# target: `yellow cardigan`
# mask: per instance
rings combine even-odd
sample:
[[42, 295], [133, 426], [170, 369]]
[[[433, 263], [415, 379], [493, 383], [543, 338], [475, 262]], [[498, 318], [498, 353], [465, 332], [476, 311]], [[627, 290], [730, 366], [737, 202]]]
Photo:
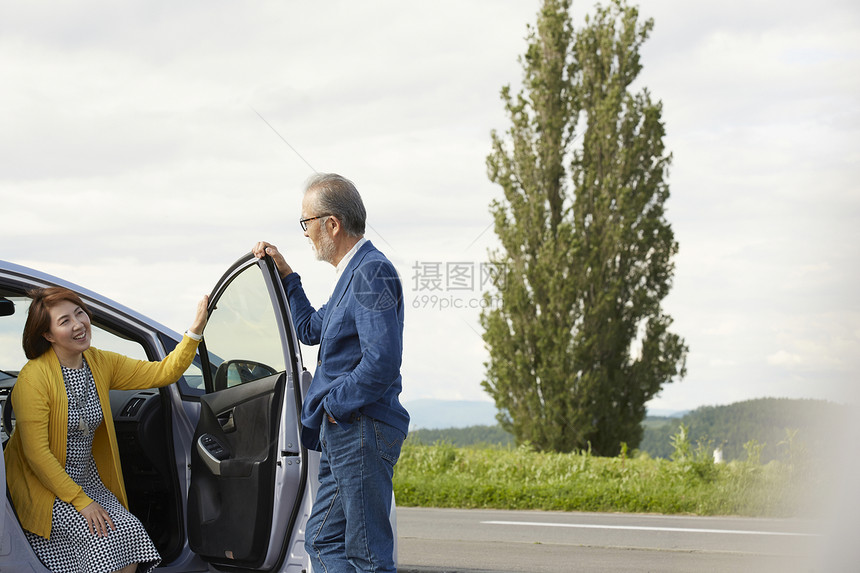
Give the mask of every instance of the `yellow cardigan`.
[[[54, 498], [70, 503], [80, 511], [93, 501], [70, 477], [65, 471], [68, 423], [68, 401], [60, 364], [55, 353], [51, 350], [30, 361], [21, 369], [12, 394], [12, 402], [17, 424], [4, 452], [8, 487], [23, 528], [46, 538], [50, 538]], [[186, 336], [162, 362], [149, 362], [132, 359], [116, 353], [91, 348], [83, 352], [94, 378], [104, 420], [94, 434], [92, 452], [102, 481], [124, 506], [128, 507], [109, 398], [109, 389], [140, 389], [165, 386], [177, 381], [194, 359], [198, 342]]]

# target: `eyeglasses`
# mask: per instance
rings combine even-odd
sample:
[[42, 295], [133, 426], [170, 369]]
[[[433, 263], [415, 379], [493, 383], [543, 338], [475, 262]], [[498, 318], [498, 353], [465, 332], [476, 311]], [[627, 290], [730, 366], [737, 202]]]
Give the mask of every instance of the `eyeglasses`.
[[332, 215], [325, 214], [327, 215], [323, 215], [302, 219], [299, 222], [301, 227], [303, 231], [307, 231], [308, 227], [307, 223], [314, 220], [331, 216]]

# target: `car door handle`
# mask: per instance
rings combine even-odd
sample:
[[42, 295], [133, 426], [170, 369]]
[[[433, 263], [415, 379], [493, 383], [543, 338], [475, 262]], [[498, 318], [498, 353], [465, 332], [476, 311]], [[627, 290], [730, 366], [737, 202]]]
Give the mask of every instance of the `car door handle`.
[[223, 431], [229, 432], [235, 431], [236, 428], [234, 418], [234, 412], [232, 409], [217, 416], [217, 419]]

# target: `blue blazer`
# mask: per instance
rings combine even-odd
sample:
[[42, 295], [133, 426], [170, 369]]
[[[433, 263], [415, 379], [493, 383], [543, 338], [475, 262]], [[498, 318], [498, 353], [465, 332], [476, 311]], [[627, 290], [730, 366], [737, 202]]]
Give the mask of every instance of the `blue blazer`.
[[282, 279], [300, 341], [307, 345], [319, 345], [318, 360], [311, 385], [302, 407], [302, 441], [308, 449], [320, 450], [319, 433], [324, 414], [329, 413], [339, 424], [350, 425], [359, 415], [366, 415], [398, 428], [406, 435], [410, 417], [399, 401], [402, 385], [400, 370], [403, 344], [404, 306], [402, 285], [394, 265], [368, 241], [359, 248], [344, 270], [328, 302], [316, 311], [305, 296], [299, 274], [293, 273]]

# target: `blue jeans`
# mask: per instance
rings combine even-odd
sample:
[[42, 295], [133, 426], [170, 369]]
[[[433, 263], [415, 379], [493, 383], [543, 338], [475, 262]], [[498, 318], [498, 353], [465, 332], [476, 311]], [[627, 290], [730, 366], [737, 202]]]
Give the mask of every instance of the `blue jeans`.
[[320, 433], [321, 451], [319, 478], [320, 484], [307, 525], [305, 545], [316, 573], [396, 572], [393, 556], [394, 540], [389, 517], [391, 508], [393, 468], [397, 461], [405, 435], [400, 430], [362, 414], [350, 425], [333, 424], [324, 417]]

